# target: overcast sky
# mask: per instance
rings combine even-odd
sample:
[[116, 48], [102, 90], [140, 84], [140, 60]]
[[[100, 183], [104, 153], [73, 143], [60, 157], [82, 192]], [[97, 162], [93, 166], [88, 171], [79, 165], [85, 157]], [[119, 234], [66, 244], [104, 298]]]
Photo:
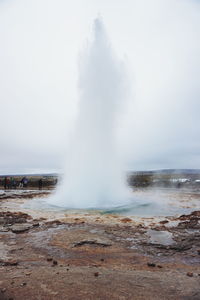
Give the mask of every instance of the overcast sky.
[[91, 37], [93, 20], [100, 14], [103, 20], [115, 53], [127, 66], [131, 88], [129, 100], [124, 107], [118, 136], [120, 153], [123, 159], [125, 168], [137, 170], [168, 168], [200, 168], [200, 11], [200, 1], [188, 0], [59, 0], [0, 0], [0, 163], [0, 173], [36, 172], [41, 171], [49, 172], [61, 169], [78, 110], [78, 65], [81, 51]]

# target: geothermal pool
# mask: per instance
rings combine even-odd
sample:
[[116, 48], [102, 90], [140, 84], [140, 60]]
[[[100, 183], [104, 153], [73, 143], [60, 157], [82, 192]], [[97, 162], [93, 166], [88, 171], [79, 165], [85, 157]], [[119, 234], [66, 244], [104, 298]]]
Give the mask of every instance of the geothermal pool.
[[[145, 189], [143, 190], [136, 190], [132, 192], [128, 204], [117, 206], [97, 207], [93, 207], [85, 209], [76, 209], [68, 207], [63, 207], [49, 204], [48, 200], [51, 195], [51, 191], [16, 191], [12, 191], [4, 193], [3, 190], [1, 194], [7, 195], [10, 197], [6, 202], [2, 202], [2, 206], [6, 205], [7, 209], [19, 209], [27, 212], [32, 211], [39, 211], [56, 214], [59, 213], [65, 213], [70, 214], [74, 213], [79, 214], [83, 214], [87, 213], [92, 214], [107, 214], [128, 216], [147, 217], [157, 217], [174, 216], [189, 213], [195, 210], [200, 210], [200, 191], [169, 189]], [[29, 197], [30, 194], [32, 198]]]

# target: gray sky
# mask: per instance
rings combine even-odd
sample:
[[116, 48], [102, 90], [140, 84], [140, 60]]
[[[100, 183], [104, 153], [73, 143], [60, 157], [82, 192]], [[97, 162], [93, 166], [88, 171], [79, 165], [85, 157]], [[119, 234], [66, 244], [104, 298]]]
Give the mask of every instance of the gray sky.
[[49, 171], [61, 169], [78, 109], [78, 95], [77, 84], [80, 53], [91, 37], [93, 19], [100, 13], [111, 41], [112, 46], [118, 57], [125, 61], [128, 70], [131, 93], [119, 123], [119, 148], [126, 168], [139, 169], [176, 168], [200, 168], [200, 51], [200, 2], [191, 0], [66, 0], [0, 0], [0, 106], [1, 110], [0, 127], [0, 173], [11, 172]]

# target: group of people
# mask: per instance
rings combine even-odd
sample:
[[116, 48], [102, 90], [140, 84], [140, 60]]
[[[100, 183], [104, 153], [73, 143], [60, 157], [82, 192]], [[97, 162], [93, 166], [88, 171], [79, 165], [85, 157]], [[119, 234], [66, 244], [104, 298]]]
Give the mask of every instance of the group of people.
[[19, 188], [26, 188], [28, 184], [28, 180], [27, 177], [23, 177], [19, 183], [19, 186], [18, 183], [15, 179], [16, 178], [10, 177], [6, 177], [8, 176], [4, 177], [3, 182], [4, 189], [16, 189], [18, 184]]
[[[17, 187], [20, 188], [27, 188], [28, 186], [29, 181], [27, 177], [25, 176], [19, 181], [15, 181], [17, 180], [13, 177], [11, 177], [5, 176], [3, 179], [2, 184], [5, 190], [8, 189], [17, 189]], [[38, 181], [38, 188], [41, 189], [42, 189], [43, 185], [43, 181], [41, 177]]]

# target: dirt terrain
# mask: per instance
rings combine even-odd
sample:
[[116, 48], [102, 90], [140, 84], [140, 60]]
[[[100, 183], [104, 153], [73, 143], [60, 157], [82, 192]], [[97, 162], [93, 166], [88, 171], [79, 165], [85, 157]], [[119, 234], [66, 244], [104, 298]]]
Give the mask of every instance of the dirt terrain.
[[[80, 214], [76, 213], [50, 212], [20, 209], [18, 205], [33, 197], [33, 192], [28, 192], [24, 197], [15, 195], [1, 196], [0, 217], [0, 300], [22, 300], [81, 299], [85, 300], [108, 299], [123, 299], [162, 300], [166, 299], [189, 300], [200, 300], [200, 211], [196, 211], [189, 214], [177, 217], [153, 218], [138, 218], [113, 215], [103, 215], [97, 212]], [[42, 192], [35, 192], [34, 197], [41, 197]]]

